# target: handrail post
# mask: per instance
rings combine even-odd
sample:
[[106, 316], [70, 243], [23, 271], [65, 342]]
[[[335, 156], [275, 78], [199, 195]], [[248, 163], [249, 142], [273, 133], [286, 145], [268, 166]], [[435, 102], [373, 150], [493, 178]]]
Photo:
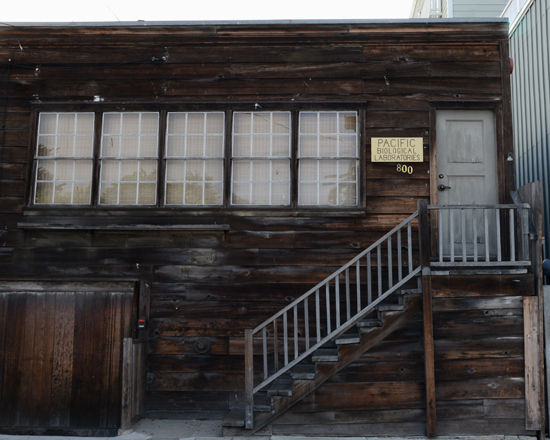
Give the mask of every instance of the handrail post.
[[253, 429], [253, 415], [254, 395], [253, 391], [254, 387], [253, 374], [253, 329], [246, 329], [245, 332], [245, 429]]
[[434, 348], [433, 325], [433, 319], [431, 285], [430, 254], [431, 249], [430, 240], [430, 229], [427, 200], [423, 199], [418, 201], [418, 219], [420, 255], [422, 271], [423, 311], [424, 337], [425, 368], [426, 404], [427, 437], [432, 438], [436, 436], [436, 407], [435, 384]]

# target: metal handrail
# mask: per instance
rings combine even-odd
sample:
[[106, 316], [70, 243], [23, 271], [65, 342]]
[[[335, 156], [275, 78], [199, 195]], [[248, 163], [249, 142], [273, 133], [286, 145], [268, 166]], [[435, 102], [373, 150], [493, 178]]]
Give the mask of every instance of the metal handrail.
[[[360, 320], [372, 312], [377, 305], [420, 273], [420, 266], [413, 268], [412, 221], [419, 216], [417, 211], [351, 260], [290, 304], [252, 330], [246, 330], [245, 345], [245, 428], [253, 429], [253, 395], [279, 377], [327, 342], [336, 338], [352, 327]], [[263, 381], [254, 387], [253, 380], [254, 335], [262, 331]], [[309, 298], [315, 296], [315, 331], [316, 343], [310, 346]], [[267, 329], [271, 323], [273, 327], [273, 362], [271, 375], [269, 370]], [[289, 332], [288, 315], [293, 312], [294, 350], [294, 359], [289, 361]], [[279, 317], [283, 319], [283, 366], [279, 369], [278, 328]], [[299, 346], [298, 317], [300, 305], [303, 311], [305, 348], [302, 352]], [[340, 277], [343, 273], [345, 280], [345, 319], [343, 323], [341, 317], [340, 284]], [[367, 292], [361, 292], [361, 259], [366, 259], [367, 285]], [[354, 305], [351, 298], [350, 270], [354, 265], [356, 280]], [[386, 244], [388, 274], [382, 274], [382, 246]], [[325, 316], [321, 316], [320, 292], [323, 288], [326, 297]], [[402, 246], [401, 231], [407, 229], [406, 246]], [[326, 324], [326, 336], [322, 336], [321, 320]], [[375, 253], [376, 263], [375, 277], [373, 275], [373, 253]], [[331, 301], [331, 282], [334, 289], [334, 301]], [[376, 277], [377, 293], [373, 291], [373, 281]], [[357, 312], [352, 316], [352, 305], [356, 306]], [[403, 254], [402, 247], [407, 249], [406, 257]], [[395, 266], [398, 274], [392, 273]], [[396, 240], [394, 249], [392, 238]], [[408, 268], [405, 276], [404, 266]], [[373, 301], [373, 293], [377, 297]]]
[[[514, 204], [482, 205], [429, 205], [427, 210], [435, 211], [437, 218], [438, 261], [432, 262], [432, 266], [476, 267], [515, 266], [530, 266], [529, 251], [529, 205], [522, 203]], [[502, 227], [505, 217], [508, 222], [508, 233]], [[516, 222], [519, 228], [519, 234], [516, 228]], [[505, 242], [509, 246], [504, 249]]]

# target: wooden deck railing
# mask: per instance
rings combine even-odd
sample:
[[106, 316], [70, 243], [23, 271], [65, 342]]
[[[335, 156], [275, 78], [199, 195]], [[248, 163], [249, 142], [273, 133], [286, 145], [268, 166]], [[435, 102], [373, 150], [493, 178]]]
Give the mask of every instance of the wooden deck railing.
[[429, 206], [430, 214], [436, 216], [437, 226], [437, 245], [438, 251], [436, 257], [437, 261], [432, 261], [432, 267], [442, 267], [446, 266], [459, 267], [523, 266], [530, 266], [529, 249], [529, 204], [502, 204], [500, 205], [487, 205]]
[[[245, 331], [245, 428], [253, 429], [253, 395], [265, 387], [329, 341], [341, 335], [373, 311], [376, 306], [391, 294], [411, 280], [420, 272], [418, 246], [413, 246], [412, 221], [419, 216], [416, 212], [350, 261], [300, 297], [254, 329]], [[263, 380], [254, 387], [254, 340], [259, 342], [263, 365]], [[341, 276], [344, 282], [341, 292]], [[278, 358], [282, 349], [282, 359]]]

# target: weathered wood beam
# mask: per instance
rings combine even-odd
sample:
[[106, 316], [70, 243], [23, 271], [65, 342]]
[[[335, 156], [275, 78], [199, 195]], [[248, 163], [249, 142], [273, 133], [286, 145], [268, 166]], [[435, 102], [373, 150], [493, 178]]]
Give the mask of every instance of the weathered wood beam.
[[437, 436], [436, 419], [435, 372], [434, 353], [433, 316], [431, 290], [430, 253], [430, 232], [427, 200], [418, 200], [419, 222], [419, 232], [420, 252], [422, 268], [423, 311], [424, 333], [425, 377], [426, 375], [426, 410], [427, 436], [431, 438]]

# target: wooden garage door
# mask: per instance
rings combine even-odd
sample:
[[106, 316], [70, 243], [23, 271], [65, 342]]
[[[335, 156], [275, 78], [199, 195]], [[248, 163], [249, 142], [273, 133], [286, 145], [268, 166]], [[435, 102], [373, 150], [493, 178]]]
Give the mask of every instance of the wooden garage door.
[[122, 341], [129, 331], [133, 294], [129, 292], [19, 292], [0, 293], [0, 314], [3, 318], [0, 327], [0, 373], [0, 430], [7, 432], [46, 434], [57, 433], [87, 435], [115, 435], [120, 424], [121, 410], [121, 385]]

